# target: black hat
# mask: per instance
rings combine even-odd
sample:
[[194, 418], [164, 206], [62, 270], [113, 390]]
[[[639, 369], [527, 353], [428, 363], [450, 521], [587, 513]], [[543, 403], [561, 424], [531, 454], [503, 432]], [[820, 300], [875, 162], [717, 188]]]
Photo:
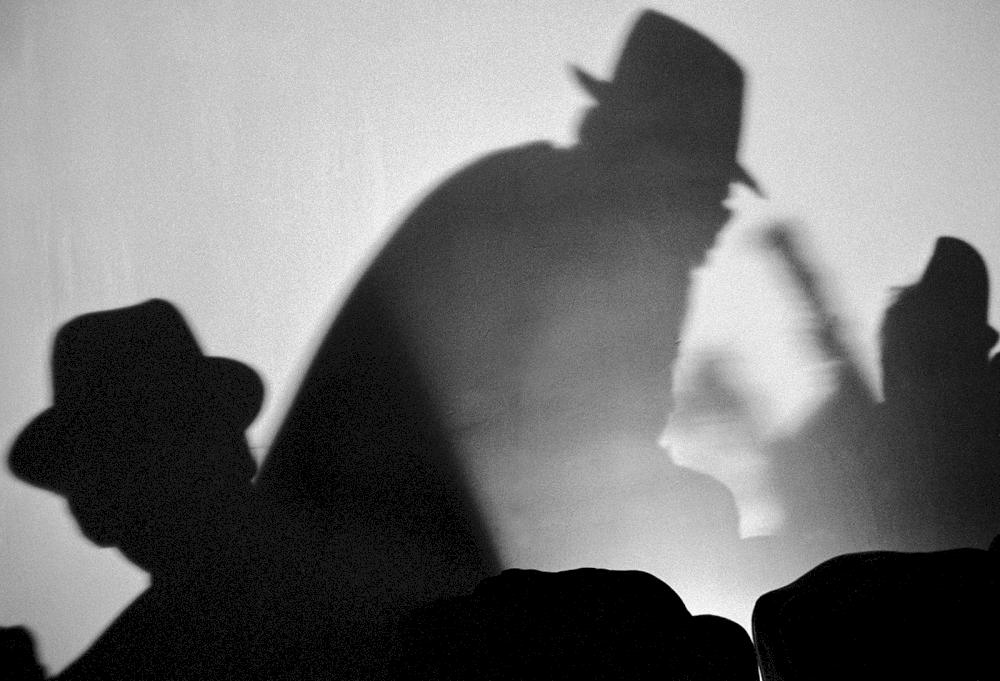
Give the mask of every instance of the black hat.
[[654, 141], [667, 152], [687, 161], [701, 173], [718, 174], [746, 185], [759, 194], [760, 190], [756, 182], [736, 161], [742, 115], [744, 74], [737, 62], [708, 38], [685, 24], [652, 10], [647, 10], [638, 19], [628, 38], [611, 81], [602, 81], [574, 66], [574, 72], [580, 83], [608, 114], [616, 141]]
[[170, 384], [167, 399], [186, 400], [209, 395], [227, 423], [242, 432], [253, 420], [262, 406], [264, 389], [261, 379], [253, 369], [235, 360], [205, 356], [180, 312], [167, 301], [154, 299], [138, 305], [86, 314], [75, 318], [64, 325], [55, 336], [52, 358], [53, 405], [34, 418], [19, 435], [10, 452], [8, 464], [15, 476], [31, 484], [65, 494], [75, 485], [78, 472], [93, 462], [72, 460], [83, 454], [71, 450], [65, 439], [68, 430], [88, 427], [73, 420], [90, 404], [113, 409], [142, 390]]

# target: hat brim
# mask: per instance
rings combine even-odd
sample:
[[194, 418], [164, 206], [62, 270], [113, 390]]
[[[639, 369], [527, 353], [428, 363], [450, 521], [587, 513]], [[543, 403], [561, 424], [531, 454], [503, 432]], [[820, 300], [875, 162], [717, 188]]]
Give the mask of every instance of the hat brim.
[[32, 485], [55, 492], [62, 493], [67, 490], [69, 479], [73, 476], [66, 468], [68, 461], [55, 409], [50, 407], [39, 414], [19, 433], [10, 450], [7, 461], [9, 470], [19, 479]]
[[573, 65], [571, 68], [574, 76], [581, 87], [599, 103], [607, 102], [611, 97], [612, 87], [609, 82], [598, 79], [577, 66]]
[[[581, 87], [600, 104], [608, 104], [614, 101], [615, 97], [614, 86], [610, 82], [598, 79], [574, 64], [571, 69], [574, 76]], [[730, 181], [745, 185], [761, 198], [766, 198], [757, 181], [738, 163], [732, 163], [728, 168]]]
[[761, 198], [766, 198], [765, 194], [761, 189], [757, 181], [743, 168], [741, 164], [737, 163], [733, 165], [733, 175], [730, 180], [742, 184], [751, 190]]
[[[61, 414], [56, 407], [49, 407], [41, 412], [21, 430], [10, 449], [7, 460], [8, 467], [15, 477], [34, 486], [65, 495], [79, 479], [80, 471], [75, 467], [78, 462], [63, 437], [65, 414]], [[217, 404], [223, 408], [225, 417], [236, 429], [243, 430], [256, 418], [263, 404], [264, 386], [258, 374], [248, 366], [238, 361], [220, 357], [202, 357], [198, 369], [203, 385], [210, 386], [218, 398]]]
[[242, 430], [249, 426], [258, 415], [263, 403], [265, 389], [262, 379], [252, 368], [238, 361], [222, 357], [207, 356], [203, 358], [201, 364], [203, 376], [207, 384], [215, 386], [219, 392], [222, 403], [232, 423]]

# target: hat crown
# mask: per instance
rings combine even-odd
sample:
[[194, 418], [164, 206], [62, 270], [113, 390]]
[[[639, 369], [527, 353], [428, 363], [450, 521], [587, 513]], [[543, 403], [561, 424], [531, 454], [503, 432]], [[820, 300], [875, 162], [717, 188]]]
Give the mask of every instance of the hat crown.
[[[81, 449], [70, 447], [69, 434], [85, 434], [85, 439], [105, 437], [127, 439], [135, 434], [108, 429], [110, 423], [134, 427], [146, 416], [171, 418], [175, 406], [196, 405], [205, 422], [242, 432], [254, 419], [263, 405], [264, 385], [255, 371], [239, 361], [221, 357], [205, 357], [181, 313], [167, 301], [156, 299], [134, 306], [85, 314], [66, 323], [56, 335], [52, 353], [53, 406], [40, 413], [20, 432], [9, 453], [8, 464], [17, 478], [41, 487], [64, 493], [80, 483], [83, 470], [103, 470], [108, 456], [127, 455], [127, 460], [146, 455], [129, 447], [119, 452], [96, 451], [91, 443]], [[131, 464], [125, 459], [115, 459], [113, 465], [118, 469]], [[184, 430], [197, 424], [177, 423]]]
[[742, 106], [744, 73], [736, 61], [711, 40], [686, 24], [654, 11], [646, 10], [638, 19], [625, 44], [610, 84], [616, 98], [626, 103], [649, 101], [661, 98], [698, 100], [723, 94], [738, 114]]
[[85, 314], [70, 321], [57, 332], [53, 348], [52, 371], [55, 403], [69, 403], [117, 387], [148, 385], [151, 380], [180, 371], [192, 371], [203, 355], [190, 329], [177, 309], [167, 301], [154, 299], [134, 306]]
[[725, 176], [746, 184], [759, 193], [756, 183], [736, 161], [741, 126], [744, 91], [744, 74], [739, 64], [709, 38], [682, 22], [648, 9], [639, 17], [627, 39], [610, 81], [601, 81], [578, 69], [574, 71], [582, 86], [599, 102], [603, 124], [598, 127], [597, 142], [617, 144], [654, 143], [668, 153], [688, 160], [692, 168], [700, 173]]

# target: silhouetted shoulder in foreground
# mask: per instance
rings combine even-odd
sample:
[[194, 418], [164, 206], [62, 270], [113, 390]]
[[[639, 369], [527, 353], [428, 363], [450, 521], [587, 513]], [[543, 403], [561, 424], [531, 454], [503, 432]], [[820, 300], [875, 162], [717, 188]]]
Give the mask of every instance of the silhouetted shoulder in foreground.
[[0, 669], [4, 678], [10, 681], [42, 681], [46, 676], [44, 667], [38, 662], [33, 638], [29, 630], [21, 626], [13, 627], [0, 627]]
[[204, 356], [180, 311], [164, 300], [150, 300], [143, 304], [82, 315], [65, 324], [56, 335], [52, 356], [53, 404], [29, 423], [10, 450], [9, 467], [19, 479], [63, 495], [83, 534], [100, 547], [115, 547], [151, 576], [151, 587], [130, 605], [85, 654], [59, 676], [66, 679], [215, 678], [233, 655], [231, 634], [241, 631], [238, 614], [253, 594], [239, 592], [236, 585], [246, 583], [245, 568], [249, 564], [251, 483], [256, 467], [243, 434], [263, 403], [263, 383], [254, 371], [237, 360]]
[[645, 572], [586, 568], [553, 573], [530, 570], [508, 570], [479, 584], [473, 594], [442, 601], [415, 611], [404, 624], [408, 642], [395, 662], [396, 678], [442, 679], [625, 678], [752, 680], [757, 678], [753, 644], [744, 629], [732, 621], [711, 615], [692, 616], [679, 596], [666, 584]]
[[983, 679], [995, 677], [998, 593], [995, 578], [1000, 562], [995, 547], [989, 551], [969, 548], [927, 553], [878, 552], [845, 554], [826, 561], [787, 586], [761, 596], [753, 611], [753, 633], [764, 681], [815, 679]]

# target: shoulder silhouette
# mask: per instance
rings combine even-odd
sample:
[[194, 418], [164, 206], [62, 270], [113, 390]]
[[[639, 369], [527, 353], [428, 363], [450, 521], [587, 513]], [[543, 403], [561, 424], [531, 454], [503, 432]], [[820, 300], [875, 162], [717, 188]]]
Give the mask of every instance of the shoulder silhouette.
[[530, 570], [508, 570], [479, 584], [473, 594], [442, 601], [415, 611], [404, 624], [411, 634], [395, 663], [399, 678], [454, 679], [592, 678], [644, 678], [757, 679], [757, 669], [753, 645], [747, 633], [737, 623], [712, 615], [692, 616], [679, 596], [666, 584], [646, 572], [581, 569], [552, 573]]
[[4, 677], [13, 681], [43, 681], [46, 677], [45, 669], [37, 660], [34, 640], [30, 631], [23, 626], [1, 626], [0, 631], [0, 666], [4, 671]]
[[762, 595], [753, 611], [753, 633], [764, 681], [791, 679], [842, 679], [929, 678], [970, 679], [990, 678], [995, 667], [993, 649], [998, 631], [994, 616], [998, 604], [996, 584], [997, 556], [995, 551], [969, 548], [927, 553], [878, 552], [846, 554], [828, 560], [785, 587]]

